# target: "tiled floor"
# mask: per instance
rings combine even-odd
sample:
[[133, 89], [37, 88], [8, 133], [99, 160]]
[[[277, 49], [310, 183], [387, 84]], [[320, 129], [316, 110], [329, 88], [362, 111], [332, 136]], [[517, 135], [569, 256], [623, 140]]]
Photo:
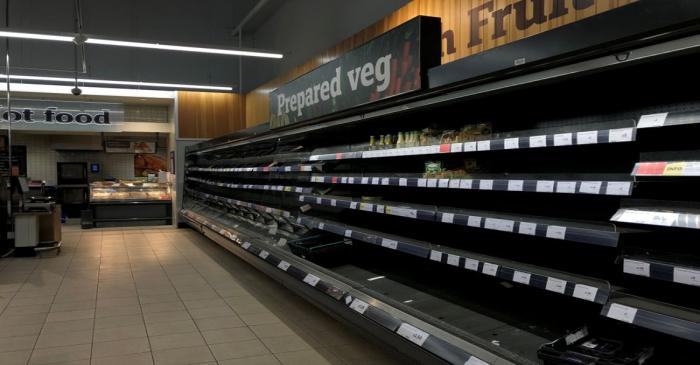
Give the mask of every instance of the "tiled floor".
[[400, 364], [375, 344], [363, 339], [363, 335], [345, 327], [239, 259], [191, 230], [164, 228], [93, 230], [84, 231], [69, 226], [64, 228], [64, 246], [60, 256], [50, 252], [39, 258], [0, 259], [0, 364], [128, 364], [227, 364]]

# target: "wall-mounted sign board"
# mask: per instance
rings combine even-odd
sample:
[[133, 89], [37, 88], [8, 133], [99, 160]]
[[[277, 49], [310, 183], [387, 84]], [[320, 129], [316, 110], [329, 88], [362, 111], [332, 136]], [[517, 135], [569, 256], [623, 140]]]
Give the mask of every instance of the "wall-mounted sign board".
[[272, 92], [269, 104], [271, 129], [319, 117], [417, 90], [425, 87], [427, 70], [440, 64], [440, 19], [420, 16], [415, 18], [288, 83]]
[[13, 129], [28, 130], [103, 131], [116, 131], [119, 125], [124, 122], [124, 108], [122, 103], [101, 103], [66, 101], [56, 101], [21, 99], [13, 99], [11, 103], [12, 112], [8, 112], [6, 104], [0, 104], [0, 122], [5, 128], [10, 118], [13, 122]]

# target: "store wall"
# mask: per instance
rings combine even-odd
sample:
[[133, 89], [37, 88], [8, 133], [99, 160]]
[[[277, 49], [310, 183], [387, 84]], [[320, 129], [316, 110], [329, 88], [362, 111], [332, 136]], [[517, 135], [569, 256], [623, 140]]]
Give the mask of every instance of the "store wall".
[[[548, 1], [506, 0], [414, 0], [391, 14], [341, 42], [274, 79], [260, 86], [246, 95], [247, 127], [267, 122], [269, 118], [269, 93], [289, 81], [304, 74], [373, 38], [419, 15], [436, 16], [442, 19], [443, 40], [442, 44], [443, 52], [442, 63], [446, 63], [549, 30], [634, 2], [639, 0], [570, 0]], [[508, 8], [508, 15], [503, 17], [503, 26], [496, 32], [494, 16], [499, 10], [504, 14]], [[543, 4], [542, 13], [545, 19], [534, 20], [534, 3]], [[566, 8], [553, 8], [554, 4], [563, 4]], [[521, 16], [517, 16], [517, 9], [524, 9]], [[554, 18], [551, 14], [560, 14]]]
[[57, 162], [81, 162], [92, 163], [99, 163], [101, 167], [101, 172], [97, 174], [90, 174], [90, 180], [101, 180], [110, 176], [120, 178], [134, 178], [134, 158], [132, 154], [108, 154], [103, 152], [69, 151], [56, 151], [51, 148], [51, 135], [29, 134], [14, 133], [13, 138], [13, 145], [25, 145], [27, 149], [27, 174], [29, 178], [37, 180], [45, 180], [48, 185], [56, 185]]
[[227, 134], [245, 128], [245, 117], [244, 102], [239, 94], [231, 93], [189, 92], [180, 91], [177, 96], [178, 138], [212, 138]]

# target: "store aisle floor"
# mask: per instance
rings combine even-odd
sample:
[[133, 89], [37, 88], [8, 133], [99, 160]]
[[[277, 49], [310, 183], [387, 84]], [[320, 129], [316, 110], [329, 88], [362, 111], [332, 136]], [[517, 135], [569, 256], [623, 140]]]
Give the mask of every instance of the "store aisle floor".
[[84, 230], [69, 226], [64, 229], [64, 247], [59, 257], [51, 251], [38, 258], [0, 259], [0, 364], [129, 364], [227, 364], [398, 364], [376, 344], [368, 342], [363, 336], [328, 316], [238, 258], [191, 230], [164, 228]]

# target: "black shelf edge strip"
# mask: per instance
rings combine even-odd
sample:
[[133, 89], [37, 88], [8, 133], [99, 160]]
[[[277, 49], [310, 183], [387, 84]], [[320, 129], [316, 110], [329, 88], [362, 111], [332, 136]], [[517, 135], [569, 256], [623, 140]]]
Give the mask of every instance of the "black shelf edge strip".
[[302, 194], [303, 193], [311, 193], [312, 189], [308, 188], [295, 186], [273, 185], [240, 184], [234, 184], [192, 177], [188, 177], [186, 181], [191, 181], [208, 185], [233, 189], [258, 190], [270, 191], [289, 192]]
[[[683, 318], [650, 310], [636, 305], [612, 299], [602, 308], [601, 315], [619, 321], [638, 326], [695, 342], [700, 342], [700, 323]], [[678, 310], [678, 308], [673, 309]]]
[[634, 256], [625, 256], [623, 259], [623, 272], [627, 274], [676, 283], [679, 284], [700, 287], [700, 268], [681, 265]]
[[643, 225], [680, 228], [696, 229], [700, 229], [700, 214], [694, 213], [687, 213], [680, 211], [658, 210], [641, 208], [620, 208], [610, 220], [616, 222]]
[[404, 322], [392, 316], [388, 313], [357, 298], [353, 298], [350, 294], [313, 274], [305, 271], [277, 257], [255, 244], [248, 241], [241, 240], [234, 232], [211, 223], [203, 216], [185, 209], [181, 211], [182, 215], [212, 230], [268, 264], [273, 265], [280, 270], [338, 301], [342, 299], [348, 309], [378, 324], [418, 346], [452, 364], [457, 365], [491, 365], [490, 364], [436, 336], [430, 334], [412, 324]]
[[[586, 284], [565, 280], [555, 276], [545, 275], [541, 272], [537, 272], [513, 262], [503, 264], [503, 259], [490, 259], [482, 255], [475, 255], [461, 250], [458, 255], [456, 250], [452, 249], [447, 252], [441, 251], [440, 247], [424, 242], [420, 242], [396, 236], [384, 235], [380, 232], [371, 231], [356, 227], [347, 226], [341, 223], [304, 216], [300, 216], [297, 222], [311, 229], [317, 229], [393, 250], [398, 251], [443, 264], [461, 268], [489, 276], [512, 282], [517, 283], [599, 304], [605, 304], [611, 291], [609, 283], [598, 287]], [[487, 261], [499, 262], [499, 264], [492, 263]], [[570, 274], [565, 275], [569, 277], [574, 277]]]
[[567, 225], [570, 223], [562, 221], [561, 225], [540, 223], [535, 220], [524, 217], [520, 220], [507, 219], [487, 216], [493, 212], [479, 212], [471, 215], [454, 212], [441, 211], [436, 209], [429, 210], [408, 206], [400, 206], [390, 202], [362, 202], [354, 201], [350, 198], [313, 196], [303, 194], [298, 197], [300, 202], [315, 204], [396, 216], [412, 219], [418, 219], [458, 225], [475, 228], [511, 233], [590, 244], [608, 247], [617, 247], [620, 235], [617, 231], [604, 231]]

